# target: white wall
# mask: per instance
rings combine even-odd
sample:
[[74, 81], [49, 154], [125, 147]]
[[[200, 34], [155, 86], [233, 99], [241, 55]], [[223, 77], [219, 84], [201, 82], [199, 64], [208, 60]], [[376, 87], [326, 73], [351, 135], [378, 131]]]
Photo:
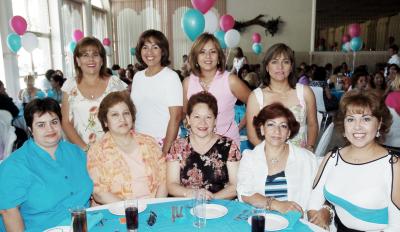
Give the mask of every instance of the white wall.
[[[243, 50], [251, 63], [255, 63], [263, 58], [263, 53], [258, 56], [253, 53], [251, 47], [253, 43], [251, 37], [254, 32], [258, 32], [262, 37], [263, 52], [264, 52], [272, 45], [279, 42], [285, 43], [293, 49], [296, 53], [296, 58], [297, 62], [304, 59], [308, 62], [308, 55], [311, 50], [311, 45], [312, 11], [312, 6], [313, 0], [231, 0], [227, 0], [227, 13], [232, 15], [236, 21], [246, 21], [252, 19], [261, 13], [268, 16], [263, 18], [266, 20], [280, 16], [284, 23], [280, 25], [278, 33], [271, 37], [271, 35], [265, 36], [264, 29], [263, 27], [256, 25], [247, 28], [245, 32], [241, 33], [241, 40], [239, 45]], [[229, 58], [232, 59], [232, 54]]]

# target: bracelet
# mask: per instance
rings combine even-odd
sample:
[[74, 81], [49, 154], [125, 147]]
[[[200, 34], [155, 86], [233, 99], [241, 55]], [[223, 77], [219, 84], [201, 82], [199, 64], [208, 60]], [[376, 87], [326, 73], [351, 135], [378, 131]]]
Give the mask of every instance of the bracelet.
[[330, 224], [333, 222], [335, 215], [335, 213], [333, 209], [328, 205], [325, 204], [321, 207], [329, 211], [330, 217], [329, 225]]
[[272, 197], [268, 197], [266, 203], [266, 208], [265, 206], [266, 210], [268, 210], [269, 211], [273, 209], [271, 209], [272, 201], [275, 199]]

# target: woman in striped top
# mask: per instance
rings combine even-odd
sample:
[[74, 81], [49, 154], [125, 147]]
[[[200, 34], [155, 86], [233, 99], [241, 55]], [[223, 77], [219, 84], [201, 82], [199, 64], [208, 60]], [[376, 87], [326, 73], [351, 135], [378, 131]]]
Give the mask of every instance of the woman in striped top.
[[262, 109], [254, 119], [253, 124], [257, 131], [259, 138], [265, 140], [252, 150], [245, 150], [239, 167], [237, 191], [240, 200], [253, 205], [264, 205], [267, 210], [273, 210], [285, 213], [292, 210], [296, 210], [302, 213], [306, 209], [311, 191], [312, 185], [317, 169], [317, 161], [314, 154], [308, 150], [294, 145], [287, 141], [296, 135], [299, 130], [299, 124], [296, 120], [292, 112], [280, 103], [272, 103]]

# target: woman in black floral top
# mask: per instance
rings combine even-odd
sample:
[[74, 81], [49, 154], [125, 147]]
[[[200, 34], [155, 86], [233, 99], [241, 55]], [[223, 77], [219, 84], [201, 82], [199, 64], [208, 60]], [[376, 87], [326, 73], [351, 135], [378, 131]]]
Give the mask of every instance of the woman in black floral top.
[[194, 193], [193, 189], [200, 188], [204, 188], [209, 199], [215, 198], [220, 199], [231, 199], [236, 197], [236, 176], [240, 158], [241, 158], [239, 148], [231, 139], [215, 134], [214, 130], [216, 122], [216, 117], [218, 112], [217, 101], [214, 96], [207, 92], [201, 92], [192, 96], [188, 102], [187, 116], [187, 121], [190, 127], [190, 135], [185, 138], [178, 138], [173, 144], [167, 157], [167, 183], [169, 194], [175, 196], [191, 197]]

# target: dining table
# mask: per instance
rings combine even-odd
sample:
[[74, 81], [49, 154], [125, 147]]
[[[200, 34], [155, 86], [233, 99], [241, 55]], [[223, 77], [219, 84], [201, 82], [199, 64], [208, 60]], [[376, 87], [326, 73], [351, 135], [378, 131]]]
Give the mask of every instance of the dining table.
[[[163, 232], [199, 231], [210, 232], [238, 232], [251, 231], [251, 226], [248, 221], [251, 217], [254, 209], [251, 205], [235, 200], [211, 200], [206, 203], [226, 207], [227, 211], [224, 215], [213, 219], [207, 219], [204, 228], [197, 228], [193, 226], [194, 217], [191, 212], [192, 204], [192, 199], [188, 198], [171, 198], [164, 198], [142, 199], [138, 200], [139, 210], [139, 223], [138, 232], [154, 231]], [[126, 221], [124, 213], [124, 201], [92, 207], [87, 209], [88, 231], [93, 232], [119, 232], [126, 231]], [[286, 214], [281, 214], [277, 212], [266, 212], [282, 216], [288, 220], [288, 226], [284, 229], [276, 231], [317, 232], [324, 232], [325, 230], [301, 218], [300, 212], [292, 211]], [[182, 209], [182, 216], [178, 218], [172, 218], [171, 210], [174, 207]], [[151, 214], [156, 214], [156, 219], [154, 225], [149, 225], [148, 220]], [[114, 212], [119, 208], [120, 214]], [[65, 223], [59, 226], [67, 226]]]

